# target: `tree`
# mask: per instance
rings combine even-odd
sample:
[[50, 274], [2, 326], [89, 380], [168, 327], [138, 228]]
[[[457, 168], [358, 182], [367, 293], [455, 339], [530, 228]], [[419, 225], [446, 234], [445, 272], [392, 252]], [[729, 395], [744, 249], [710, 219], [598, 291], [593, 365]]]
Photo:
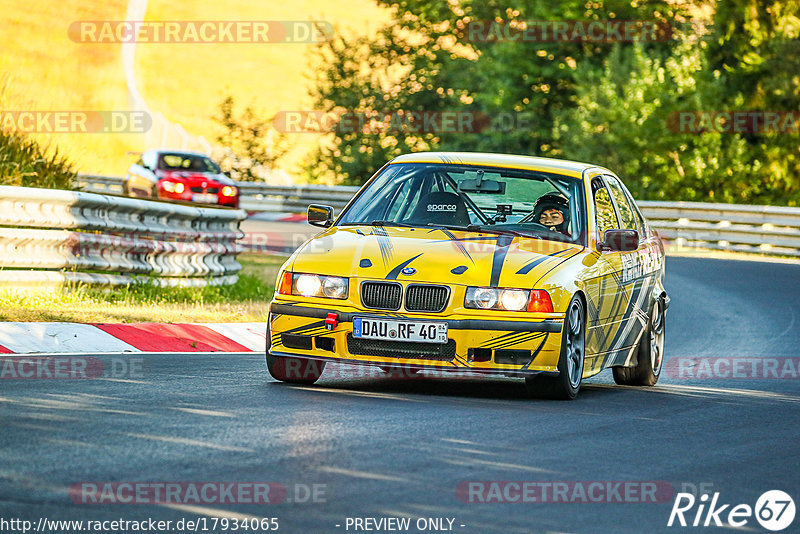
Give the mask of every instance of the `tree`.
[[[307, 167], [313, 176], [328, 175], [345, 183], [361, 183], [386, 161], [401, 153], [430, 149], [488, 151], [538, 155], [550, 153], [555, 115], [572, 104], [575, 88], [575, 70], [584, 63], [600, 66], [613, 45], [583, 41], [537, 42], [497, 38], [489, 33], [482, 39], [471, 38], [470, 23], [476, 21], [501, 22], [623, 19], [673, 20], [680, 12], [663, 1], [637, 7], [631, 2], [588, 3], [574, 0], [553, 4], [528, 0], [510, 9], [493, 2], [441, 2], [437, 0], [382, 0], [394, 13], [392, 22], [373, 38], [337, 39], [319, 45], [318, 58], [321, 66], [312, 95], [318, 109], [325, 111], [341, 110], [365, 114], [390, 115], [450, 111], [487, 119], [489, 125], [474, 131], [464, 129], [411, 132], [336, 131], [329, 145], [318, 149]], [[670, 49], [672, 41], [648, 43], [648, 49]], [[497, 124], [503, 118], [511, 117], [511, 123]]]
[[246, 107], [238, 118], [234, 111], [234, 100], [232, 96], [228, 96], [219, 104], [218, 115], [213, 117], [223, 128], [224, 132], [215, 139], [225, 148], [225, 152], [216, 156], [220, 161], [222, 169], [230, 172], [233, 178], [244, 181], [263, 181], [267, 173], [273, 169], [277, 161], [289, 151], [289, 146], [285, 135], [272, 131], [272, 119], [262, 119], [250, 107]]

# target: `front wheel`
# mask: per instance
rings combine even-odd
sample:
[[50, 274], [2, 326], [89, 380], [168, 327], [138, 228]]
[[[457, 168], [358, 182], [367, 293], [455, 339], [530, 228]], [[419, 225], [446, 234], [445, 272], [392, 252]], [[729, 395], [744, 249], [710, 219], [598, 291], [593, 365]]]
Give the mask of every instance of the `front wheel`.
[[565, 318], [562, 336], [561, 352], [558, 365], [559, 374], [555, 376], [540, 374], [526, 377], [526, 387], [530, 395], [537, 398], [545, 398], [567, 400], [573, 400], [577, 395], [581, 385], [585, 356], [585, 315], [582, 300], [576, 294], [571, 301]]
[[284, 357], [271, 355], [268, 351], [266, 358], [266, 362], [270, 375], [277, 380], [288, 383], [308, 385], [312, 384], [318, 380], [324, 371], [326, 361], [303, 358]]
[[664, 341], [665, 335], [665, 310], [664, 303], [660, 300], [655, 303], [647, 329], [643, 334], [638, 347], [637, 356], [637, 365], [632, 367], [614, 367], [612, 372], [615, 382], [620, 385], [643, 386], [652, 386], [656, 384], [659, 378], [663, 362]]

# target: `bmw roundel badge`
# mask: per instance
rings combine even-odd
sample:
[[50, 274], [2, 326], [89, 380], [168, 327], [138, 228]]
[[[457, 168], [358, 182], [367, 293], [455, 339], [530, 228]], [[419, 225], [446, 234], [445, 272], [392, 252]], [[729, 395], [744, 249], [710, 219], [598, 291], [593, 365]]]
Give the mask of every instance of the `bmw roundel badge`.
[[411, 267], [406, 267], [401, 270], [401, 272], [402, 274], [407, 275], [412, 275], [416, 273], [417, 271], [415, 268]]

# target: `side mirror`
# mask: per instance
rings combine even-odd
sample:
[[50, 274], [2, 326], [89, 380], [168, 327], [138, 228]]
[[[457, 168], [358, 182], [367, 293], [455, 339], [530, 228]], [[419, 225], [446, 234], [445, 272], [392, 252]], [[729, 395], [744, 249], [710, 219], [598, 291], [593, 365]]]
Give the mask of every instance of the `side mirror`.
[[636, 250], [639, 245], [639, 239], [638, 232], [635, 230], [614, 229], [605, 231], [604, 240], [600, 245], [599, 251], [616, 251], [623, 252]]
[[308, 206], [307, 215], [307, 220], [309, 224], [325, 228], [331, 226], [333, 222], [333, 215], [334, 211], [332, 207], [324, 205], [317, 205], [313, 204]]

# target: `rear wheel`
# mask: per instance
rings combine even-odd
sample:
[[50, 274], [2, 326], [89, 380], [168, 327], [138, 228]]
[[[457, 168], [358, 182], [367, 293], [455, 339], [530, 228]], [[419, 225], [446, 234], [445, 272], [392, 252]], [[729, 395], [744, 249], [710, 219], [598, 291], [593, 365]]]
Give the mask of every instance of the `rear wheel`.
[[654, 386], [657, 382], [662, 368], [665, 332], [665, 311], [663, 303], [660, 299], [653, 307], [647, 330], [642, 335], [637, 352], [637, 365], [632, 367], [614, 367], [612, 372], [616, 383], [620, 385], [645, 386]]
[[284, 382], [296, 384], [312, 384], [318, 380], [322, 374], [324, 370], [326, 362], [312, 359], [275, 356], [267, 353], [266, 358], [267, 367], [271, 376], [277, 380]]
[[568, 308], [564, 323], [562, 338], [561, 352], [558, 365], [559, 374], [555, 376], [540, 374], [526, 377], [526, 387], [530, 395], [537, 398], [542, 398], [570, 400], [576, 397], [580, 388], [582, 378], [585, 356], [585, 314], [581, 298], [575, 295]]

